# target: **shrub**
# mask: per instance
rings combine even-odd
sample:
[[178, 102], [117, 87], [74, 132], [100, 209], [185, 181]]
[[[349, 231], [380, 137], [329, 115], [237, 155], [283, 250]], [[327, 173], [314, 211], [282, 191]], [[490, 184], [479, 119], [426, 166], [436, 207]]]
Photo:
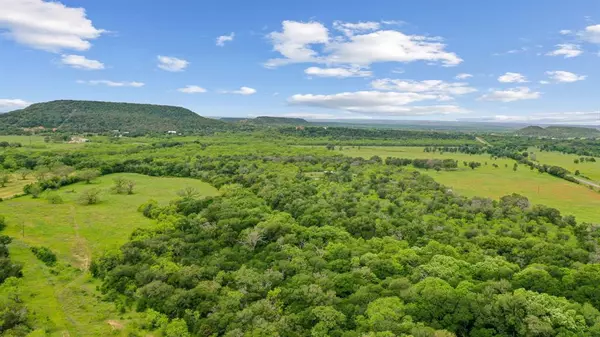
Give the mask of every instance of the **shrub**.
[[80, 196], [78, 200], [80, 204], [85, 205], [90, 205], [97, 204], [100, 200], [99, 196], [100, 196], [101, 191], [98, 189], [94, 188], [83, 191]]
[[6, 226], [6, 221], [5, 216], [1, 215], [0, 216], [0, 231], [4, 229]]
[[48, 266], [54, 266], [57, 260], [56, 256], [49, 248], [45, 247], [31, 247], [31, 250], [36, 257], [41, 261]]
[[64, 201], [60, 195], [53, 193], [47, 195], [46, 200], [51, 204], [62, 204]]

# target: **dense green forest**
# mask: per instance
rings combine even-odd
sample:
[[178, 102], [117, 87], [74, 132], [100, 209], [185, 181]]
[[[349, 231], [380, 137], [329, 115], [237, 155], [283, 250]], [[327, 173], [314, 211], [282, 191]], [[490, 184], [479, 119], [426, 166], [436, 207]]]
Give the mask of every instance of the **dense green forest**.
[[278, 126], [291, 125], [298, 126], [311, 124], [304, 119], [300, 118], [275, 117], [269, 116], [259, 116], [255, 118], [222, 118], [219, 119], [228, 122], [243, 124], [248, 124], [262, 126]]
[[[200, 198], [193, 188], [184, 189], [169, 205], [148, 200], [138, 211], [157, 222], [156, 228], [136, 230], [124, 247], [94, 258], [89, 271], [102, 282], [100, 289], [104, 300], [112, 302], [124, 313], [132, 311], [145, 313], [140, 329], [158, 331], [167, 336], [420, 336], [600, 336], [600, 225], [577, 222], [576, 218], [542, 205], [532, 205], [527, 198], [514, 194], [495, 200], [463, 197], [409, 166], [454, 169], [459, 164], [453, 160], [430, 160], [426, 151], [419, 160], [346, 157], [323, 146], [316, 148], [278, 145], [259, 136], [252, 141], [230, 142], [225, 138], [198, 138], [193, 141], [158, 140], [143, 143], [118, 141], [90, 144], [75, 150], [31, 151], [18, 147], [7, 147], [1, 159], [15, 172], [32, 169], [39, 178], [24, 188], [29, 195], [93, 178], [97, 174], [128, 172], [157, 176], [174, 176], [201, 179], [220, 189], [219, 197]], [[22, 304], [5, 307], [4, 318], [23, 308]], [[441, 139], [466, 139], [460, 134], [442, 134]], [[481, 147], [464, 145], [459, 151], [481, 151]], [[322, 129], [344, 138], [346, 130]], [[12, 322], [26, 330], [27, 319]], [[282, 129], [287, 138], [297, 130]], [[439, 134], [422, 133], [423, 140]], [[418, 133], [408, 133], [410, 139], [418, 140]]]
[[10, 131], [27, 128], [36, 128], [41, 126], [50, 130], [55, 128], [61, 131], [72, 132], [104, 133], [115, 130], [133, 135], [157, 134], [172, 131], [184, 133], [191, 132], [195, 133], [215, 129], [224, 129], [227, 124], [220, 121], [202, 117], [187, 109], [179, 107], [144, 104], [84, 101], [60, 100], [43, 103], [34, 104], [24, 109], [11, 112], [0, 115], [0, 128]]

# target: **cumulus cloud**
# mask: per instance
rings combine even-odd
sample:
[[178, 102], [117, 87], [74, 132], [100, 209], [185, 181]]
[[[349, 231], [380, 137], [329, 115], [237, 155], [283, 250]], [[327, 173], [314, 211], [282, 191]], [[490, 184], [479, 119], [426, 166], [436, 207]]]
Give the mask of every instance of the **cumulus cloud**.
[[233, 41], [233, 40], [235, 36], [235, 32], [234, 34], [233, 32], [228, 35], [224, 35], [217, 37], [216, 41], [216, 45], [219, 46], [224, 46], [226, 41], [227, 42]]
[[524, 87], [511, 88], [513, 89], [491, 91], [491, 92], [480, 97], [480, 100], [492, 101], [511, 102], [520, 100], [524, 100], [537, 99], [541, 96], [541, 92], [533, 92], [530, 88]]
[[273, 67], [293, 63], [316, 62], [318, 59], [318, 53], [309, 47], [314, 44], [325, 44], [329, 42], [329, 33], [327, 28], [319, 22], [309, 22], [283, 21], [282, 26], [282, 32], [271, 32], [268, 37], [273, 45], [273, 49], [281, 54], [283, 58], [269, 60], [264, 66]]
[[175, 57], [163, 56], [157, 56], [158, 62], [158, 67], [166, 71], [175, 72], [183, 71], [189, 64], [190, 63], [186, 60], [177, 58]]
[[61, 63], [69, 66], [76, 69], [91, 70], [100, 70], [105, 68], [104, 64], [100, 61], [88, 59], [84, 56], [78, 55], [62, 55], [61, 59]]
[[176, 90], [183, 93], [192, 94], [199, 93], [203, 93], [207, 92], [207, 90], [199, 86], [193, 85], [187, 85], [187, 86], [178, 89]]
[[279, 53], [284, 57], [268, 60], [264, 65], [268, 67], [274, 67], [294, 63], [319, 63], [367, 67], [374, 63], [385, 62], [400, 62], [405, 63], [417, 61], [425, 61], [431, 63], [437, 62], [447, 66], [460, 64], [463, 60], [454, 53], [446, 51], [446, 45], [441, 42], [441, 38], [416, 35], [408, 35], [396, 30], [382, 30], [379, 23], [370, 22], [348, 23], [338, 22], [334, 23], [334, 29], [343, 31], [342, 35], [330, 34], [329, 30], [322, 24], [318, 22], [308, 22], [284, 21], [282, 31], [269, 33], [268, 37], [273, 45], [273, 50]]
[[379, 79], [371, 82], [371, 85], [374, 89], [388, 91], [411, 92], [430, 93], [428, 94], [438, 95], [440, 100], [447, 100], [454, 95], [462, 95], [478, 91], [477, 89], [470, 87], [467, 83], [459, 82], [455, 82], [451, 83], [440, 80], [426, 80], [422, 81], [387, 79]]
[[525, 76], [519, 73], [508, 72], [503, 75], [499, 77], [498, 76], [498, 81], [504, 83], [522, 83], [527, 82], [527, 80]]
[[572, 33], [572, 31], [571, 30], [563, 29], [565, 30], [561, 30], [558, 32], [562, 35], [568, 35]]
[[592, 25], [585, 28], [585, 30], [578, 33], [579, 36], [586, 41], [592, 43], [600, 44], [600, 24], [596, 24], [598, 25]]
[[4, 35], [18, 43], [37, 49], [53, 52], [59, 52], [64, 49], [68, 49], [81, 51], [88, 50], [91, 46], [90, 40], [97, 39], [105, 30], [97, 29], [87, 17], [84, 9], [68, 7], [58, 2], [51, 2], [39, 0], [2, 0], [0, 14], [0, 30], [5, 31]]
[[32, 104], [32, 103], [26, 101], [21, 99], [0, 99], [0, 111], [10, 111], [12, 110], [24, 108]]
[[457, 75], [456, 74], [455, 79], [460, 80], [464, 80], [470, 78], [474, 77], [473, 76], [472, 74], [465, 73], [461, 73]]
[[576, 57], [582, 54], [583, 52], [580, 45], [574, 44], [559, 44], [555, 46], [557, 47], [557, 49], [546, 54], [548, 56], [564, 56], [564, 58], [571, 58]]
[[103, 85], [111, 87], [135, 87], [137, 88], [142, 87], [146, 84], [145, 83], [139, 82], [127, 82], [125, 81], [119, 82], [107, 80], [91, 80], [87, 81], [79, 80], [76, 82], [80, 84], [99, 85]]
[[368, 77], [372, 76], [372, 72], [358, 68], [340, 68], [342, 67], [334, 68], [328, 68], [310, 67], [304, 70], [306, 75], [321, 77], [334, 77], [338, 78], [359, 77]]
[[587, 76], [583, 75], [578, 75], [570, 72], [564, 71], [547, 71], [546, 73], [550, 78], [551, 79], [556, 82], [560, 82], [569, 83], [578, 81], [585, 80]]
[[252, 95], [258, 92], [257, 91], [257, 90], [253, 88], [244, 86], [239, 89], [240, 90], [228, 91], [221, 91], [221, 93], [225, 94], [229, 94], [248, 95]]
[[290, 104], [341, 110], [356, 113], [376, 115], [394, 115], [399, 116], [422, 115], [445, 114], [466, 112], [465, 110], [455, 105], [408, 106], [408, 104], [429, 100], [437, 100], [438, 96], [433, 94], [408, 92], [357, 91], [359, 92], [347, 92], [329, 95], [297, 94], [292, 96], [287, 100]]

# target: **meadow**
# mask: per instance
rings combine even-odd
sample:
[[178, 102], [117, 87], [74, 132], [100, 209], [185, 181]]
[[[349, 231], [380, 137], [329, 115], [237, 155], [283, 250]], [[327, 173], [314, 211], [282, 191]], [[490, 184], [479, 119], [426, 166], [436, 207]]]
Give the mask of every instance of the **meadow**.
[[[455, 171], [421, 171], [432, 176], [435, 180], [451, 188], [456, 192], [469, 197], [480, 196], [496, 199], [509, 194], [516, 193], [526, 196], [533, 204], [542, 204], [558, 209], [564, 214], [574, 215], [580, 221], [592, 222], [596, 223], [600, 222], [600, 216], [597, 211], [600, 207], [600, 193], [591, 190], [584, 186], [575, 184], [552, 176], [548, 174], [541, 174], [524, 166], [518, 167], [517, 171], [513, 171], [514, 160], [505, 158], [493, 160], [487, 155], [472, 155], [460, 153], [424, 153], [422, 147], [344, 147], [340, 152], [348, 156], [369, 158], [376, 155], [383, 159], [387, 157], [416, 158], [454, 159], [459, 161], [459, 169]], [[561, 156], [570, 157], [566, 155], [543, 152], [537, 158], [540, 162], [550, 164], [547, 160], [551, 161]], [[476, 161], [483, 164], [474, 170], [463, 166], [463, 161]], [[555, 165], [569, 161], [568, 159], [561, 158]], [[494, 162], [499, 168], [493, 167]], [[569, 162], [574, 165], [572, 159]]]
[[582, 175], [591, 179], [592, 181], [600, 183], [600, 160], [593, 162], [582, 162], [576, 163], [574, 162], [583, 156], [573, 155], [575, 154], [566, 154], [555, 152], [540, 151], [536, 148], [530, 148], [529, 151], [534, 153], [537, 161], [543, 164], [554, 165], [562, 167], [572, 172], [579, 170]]
[[[61, 188], [57, 191], [46, 192], [37, 200], [28, 195], [0, 202], [0, 213], [6, 217], [7, 226], [2, 234], [14, 237], [10, 247], [11, 259], [24, 264], [23, 277], [20, 281], [21, 296], [39, 319], [46, 321], [52, 336], [104, 336], [110, 334], [126, 334], [128, 321], [136, 317], [134, 312], [122, 317], [113, 304], [100, 301], [96, 287], [99, 283], [92, 278], [87, 269], [92, 259], [107, 251], [116, 249], [126, 242], [134, 229], [151, 227], [154, 222], [137, 212], [138, 206], [152, 198], [162, 204], [177, 197], [176, 192], [187, 187], [194, 187], [204, 196], [216, 195], [218, 191], [211, 186], [198, 180], [185, 178], [152, 177], [136, 174], [125, 173], [102, 176], [89, 184], [79, 183]], [[50, 269], [37, 259], [29, 249], [33, 246], [44, 246], [50, 248], [58, 257], [58, 265]], [[131, 195], [114, 194], [111, 190], [113, 179], [119, 177], [135, 181], [135, 193]], [[102, 189], [100, 202], [95, 205], [81, 206], [77, 201], [79, 194], [90, 188]], [[49, 193], [58, 195], [65, 201], [61, 204], [51, 204], [45, 198]]]

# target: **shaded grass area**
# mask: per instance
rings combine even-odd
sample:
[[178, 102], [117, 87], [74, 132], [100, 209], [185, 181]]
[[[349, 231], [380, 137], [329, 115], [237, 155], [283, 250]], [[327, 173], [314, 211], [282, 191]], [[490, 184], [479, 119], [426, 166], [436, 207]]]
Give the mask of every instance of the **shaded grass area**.
[[[422, 172], [430, 175], [437, 181], [451, 188], [456, 192], [463, 195], [487, 197], [496, 199], [505, 195], [516, 193], [526, 196], [533, 204], [542, 204], [558, 209], [565, 215], [572, 214], [580, 221], [600, 223], [600, 213], [596, 210], [600, 209], [600, 193], [595, 192], [584, 186], [569, 182], [552, 176], [548, 174], [541, 174], [522, 165], [518, 167], [517, 171], [513, 171], [514, 160], [508, 159], [501, 159], [493, 160], [487, 155], [471, 155], [459, 153], [424, 153], [422, 147], [353, 147], [348, 147], [339, 152], [349, 156], [370, 158], [376, 154], [384, 159], [388, 157], [411, 158], [433, 158], [442, 159], [451, 158], [459, 161], [459, 169], [455, 171], [444, 171], [440, 172], [421, 170]], [[474, 170], [463, 166], [463, 161], [474, 161], [481, 162], [482, 166]], [[499, 168], [493, 167], [494, 162]]]
[[[13, 237], [13, 242], [10, 246], [11, 258], [15, 261], [23, 263], [22, 296], [27, 307], [35, 314], [37, 322], [48, 328], [51, 336], [86, 336], [127, 335], [129, 323], [139, 317], [137, 313], [120, 314], [112, 303], [102, 302], [96, 287], [99, 283], [86, 271], [91, 259], [108, 250], [116, 249], [127, 241], [133, 230], [137, 228], [148, 228], [154, 223], [137, 212], [138, 206], [152, 198], [162, 204], [176, 198], [176, 192], [189, 186], [196, 188], [204, 197], [218, 194], [215, 188], [198, 180], [183, 178], [152, 177], [135, 174], [115, 174], [101, 177], [91, 184], [81, 183], [65, 187], [52, 193], [61, 196], [65, 203], [51, 204], [43, 198], [33, 199], [29, 196], [19, 197], [0, 203], [0, 213], [6, 217], [8, 227], [1, 233]], [[30, 246], [46, 246], [58, 255], [57, 267], [49, 268], [36, 258], [30, 250]], [[131, 195], [114, 194], [110, 190], [113, 184], [113, 178], [121, 177], [136, 181], [135, 194]], [[83, 206], [77, 203], [78, 195], [90, 188], [102, 189], [101, 202], [96, 205]], [[116, 333], [107, 321], [122, 322], [125, 328]]]

